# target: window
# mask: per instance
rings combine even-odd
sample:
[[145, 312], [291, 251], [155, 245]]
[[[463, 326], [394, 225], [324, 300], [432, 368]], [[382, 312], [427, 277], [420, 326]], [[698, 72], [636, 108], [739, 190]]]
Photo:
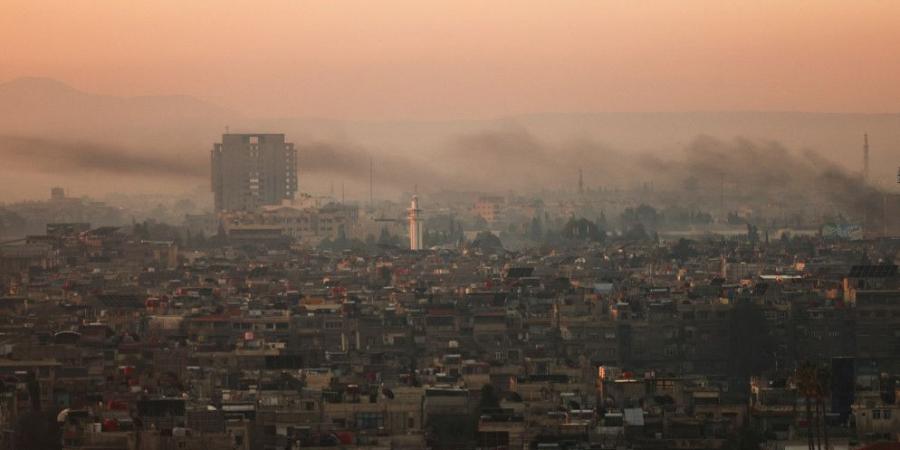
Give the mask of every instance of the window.
[[362, 412], [356, 414], [357, 428], [362, 429], [374, 429], [383, 427], [384, 423], [383, 415], [380, 413], [372, 413]]
[[881, 418], [881, 410], [876, 409], [872, 411], [872, 416], [873, 420], [880, 420]]
[[674, 381], [670, 380], [658, 380], [656, 383], [658, 389], [664, 390], [668, 390], [674, 388]]
[[884, 410], [883, 411], [883, 419], [886, 420], [891, 420], [892, 416], [892, 410], [888, 409]]

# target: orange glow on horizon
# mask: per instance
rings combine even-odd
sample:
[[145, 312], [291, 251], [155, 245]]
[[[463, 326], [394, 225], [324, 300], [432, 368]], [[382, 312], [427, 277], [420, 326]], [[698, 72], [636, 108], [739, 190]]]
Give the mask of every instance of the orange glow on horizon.
[[900, 110], [900, 26], [900, 2], [871, 0], [763, 1], [722, 2], [709, 0], [665, 1], [407, 1], [191, 1], [122, 2], [103, 0], [89, 2], [6, 0], [0, 7], [0, 82], [21, 76], [45, 76], [61, 80], [87, 91], [114, 95], [189, 94], [256, 115], [386, 119], [487, 117], [534, 112], [746, 110], [790, 110], [859, 112], [895, 112]]

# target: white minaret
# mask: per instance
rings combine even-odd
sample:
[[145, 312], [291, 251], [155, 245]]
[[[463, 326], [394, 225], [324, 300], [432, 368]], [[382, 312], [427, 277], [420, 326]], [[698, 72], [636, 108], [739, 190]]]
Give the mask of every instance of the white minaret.
[[421, 212], [418, 205], [418, 199], [415, 194], [412, 198], [410, 207], [408, 210], [408, 221], [410, 245], [410, 249], [414, 251], [421, 250], [423, 249], [423, 223], [420, 216]]

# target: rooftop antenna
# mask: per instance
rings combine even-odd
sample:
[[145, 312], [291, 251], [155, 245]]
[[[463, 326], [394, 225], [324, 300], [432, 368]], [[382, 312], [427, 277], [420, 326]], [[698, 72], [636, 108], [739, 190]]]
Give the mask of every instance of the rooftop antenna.
[[720, 172], [720, 208], [724, 216], [726, 214], [725, 209], [725, 176], [724, 172]]
[[583, 170], [579, 168], [578, 188], [578, 192], [580, 195], [584, 193], [583, 176]]
[[865, 132], [864, 137], [863, 159], [864, 158], [863, 165], [864, 163], [863, 172], [863, 180], [868, 183], [869, 177], [869, 149], [868, 136]]
[[341, 204], [344, 204], [345, 202], [345, 190], [344, 181], [342, 181], [341, 186]]
[[370, 204], [370, 209], [374, 209], [374, 178], [373, 159], [374, 158], [370, 157]]

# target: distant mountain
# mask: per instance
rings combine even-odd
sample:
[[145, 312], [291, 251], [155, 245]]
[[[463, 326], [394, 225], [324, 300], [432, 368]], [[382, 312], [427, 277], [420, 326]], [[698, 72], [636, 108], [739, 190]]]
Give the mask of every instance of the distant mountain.
[[[376, 176], [381, 176], [384, 195], [426, 182], [436, 189], [461, 178], [491, 179], [510, 189], [503, 176], [527, 180], [531, 189], [552, 188], [568, 185], [579, 167], [584, 169], [585, 180], [594, 185], [650, 181], [644, 177], [615, 169], [625, 155], [637, 159], [631, 166], [644, 166], [643, 156], [650, 155], [664, 161], [678, 161], [697, 136], [705, 135], [727, 141], [738, 137], [777, 142], [796, 152], [810, 149], [856, 173], [862, 169], [862, 134], [870, 134], [872, 180], [893, 187], [900, 158], [900, 114], [863, 114], [787, 112], [665, 112], [551, 113], [510, 116], [487, 120], [450, 120], [354, 121], [306, 118], [255, 118], [187, 95], [122, 97], [86, 93], [61, 82], [45, 78], [22, 78], [0, 84], [0, 136], [12, 137], [7, 144], [0, 143], [0, 152], [33, 139], [48, 140], [54, 147], [43, 146], [46, 154], [84, 147], [83, 142], [98, 146], [89, 155], [114, 154], [124, 157], [118, 161], [143, 161], [147, 158], [160, 158], [162, 168], [175, 161], [182, 163], [179, 173], [203, 173], [208, 163], [208, 151], [228, 126], [235, 132], [280, 132], [297, 145], [302, 190], [321, 193], [336, 181], [347, 181], [348, 192], [367, 192], [368, 158], [375, 157]], [[101, 193], [127, 182], [129, 190], [141, 181], [144, 191], [179, 190], [206, 182], [201, 176], [190, 182], [181, 177], [158, 185], [159, 173], [143, 178], [107, 170], [102, 180], [82, 175], [92, 160], [83, 158], [65, 174], [57, 167], [33, 167], [44, 179], [0, 166], [0, 176], [17, 189], [16, 199], [44, 193], [47, 183], [71, 185], [87, 193], [96, 188]], [[625, 180], [610, 180], [611, 174]]]
[[62, 82], [48, 78], [26, 77], [0, 84], [0, 134], [24, 136], [47, 136], [63, 139], [101, 140], [137, 146], [144, 139], [166, 135], [178, 145], [179, 141], [196, 142], [195, 137], [207, 130], [220, 133], [228, 123], [242, 120], [239, 113], [186, 95], [121, 97], [91, 94], [76, 89]]

